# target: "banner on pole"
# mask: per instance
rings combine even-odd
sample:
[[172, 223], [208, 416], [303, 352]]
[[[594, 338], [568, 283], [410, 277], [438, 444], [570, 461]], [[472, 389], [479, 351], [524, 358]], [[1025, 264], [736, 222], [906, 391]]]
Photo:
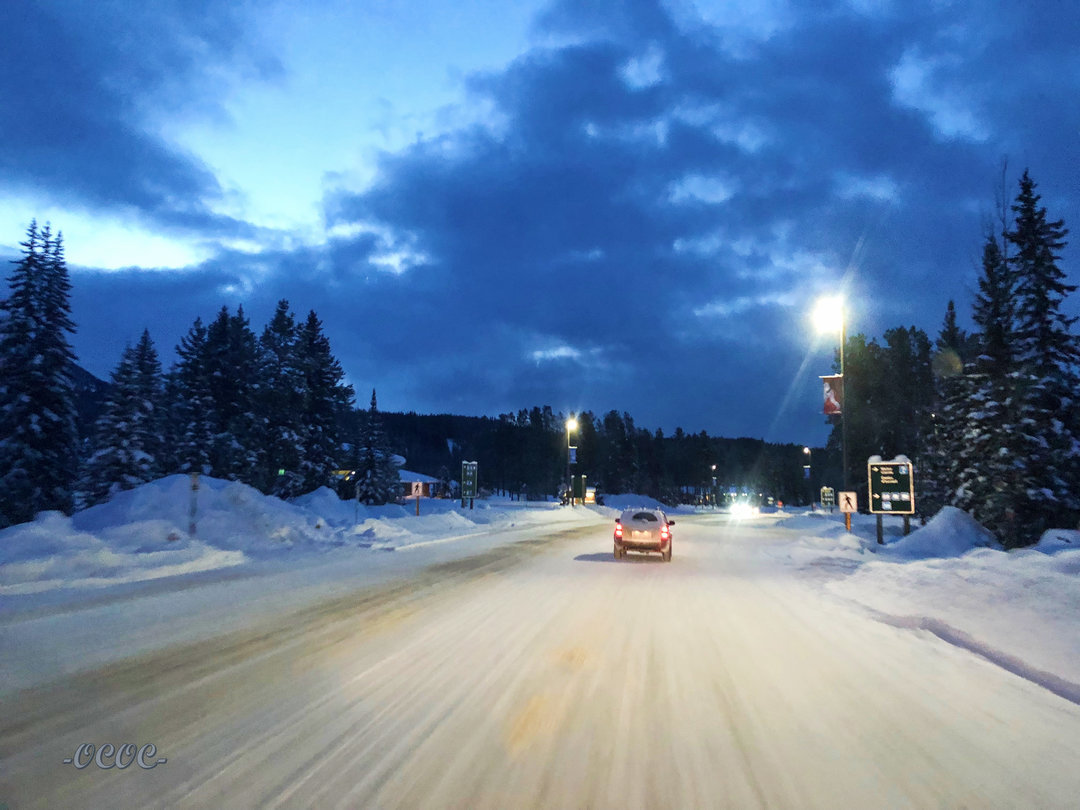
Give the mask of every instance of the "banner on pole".
[[824, 391], [824, 415], [838, 415], [842, 413], [843, 401], [843, 379], [842, 375], [834, 375], [830, 376], [822, 376]]

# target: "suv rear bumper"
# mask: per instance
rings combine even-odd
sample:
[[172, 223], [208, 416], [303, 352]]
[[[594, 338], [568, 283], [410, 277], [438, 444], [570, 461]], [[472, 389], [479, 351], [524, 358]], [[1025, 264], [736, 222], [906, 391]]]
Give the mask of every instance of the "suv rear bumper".
[[664, 541], [656, 537], [642, 537], [632, 538], [624, 536], [624, 538], [614, 538], [614, 544], [623, 549], [634, 551], [650, 551], [661, 552], [665, 550], [668, 546], [669, 541]]

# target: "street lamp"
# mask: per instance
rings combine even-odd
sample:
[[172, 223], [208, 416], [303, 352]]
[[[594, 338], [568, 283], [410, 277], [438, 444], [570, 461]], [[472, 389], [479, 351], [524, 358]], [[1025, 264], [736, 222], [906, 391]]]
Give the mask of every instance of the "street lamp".
[[571, 432], [576, 431], [578, 427], [578, 423], [575, 417], [571, 417], [566, 420], [565, 426], [567, 433], [567, 486], [569, 487], [570, 505], [574, 506], [574, 498], [571, 474], [571, 455], [572, 451], [571, 442]]
[[840, 345], [839, 358], [841, 385], [841, 407], [840, 411], [842, 460], [844, 489], [849, 490], [848, 448], [846, 418], [848, 403], [846, 393], [846, 382], [844, 376], [844, 350], [846, 338], [845, 308], [843, 298], [836, 296], [819, 299], [813, 313], [814, 324], [819, 332], [840, 332]]
[[717, 467], [716, 463], [711, 465], [712, 477], [712, 489], [711, 496], [712, 504], [716, 509], [717, 503], [717, 482], [716, 471]]
[[813, 502], [812, 465], [812, 450], [807, 446], [803, 446], [803, 453], [807, 456], [806, 463], [804, 466], [805, 473], [804, 477], [807, 481], [807, 484], [810, 491], [810, 495], [811, 505]]

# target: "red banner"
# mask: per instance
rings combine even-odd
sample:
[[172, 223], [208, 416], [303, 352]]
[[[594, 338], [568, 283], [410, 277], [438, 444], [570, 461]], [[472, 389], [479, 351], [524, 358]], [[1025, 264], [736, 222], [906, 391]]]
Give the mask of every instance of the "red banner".
[[832, 376], [822, 376], [824, 387], [824, 414], [829, 415], [838, 415], [842, 413], [843, 395], [843, 379], [842, 375], [836, 375]]

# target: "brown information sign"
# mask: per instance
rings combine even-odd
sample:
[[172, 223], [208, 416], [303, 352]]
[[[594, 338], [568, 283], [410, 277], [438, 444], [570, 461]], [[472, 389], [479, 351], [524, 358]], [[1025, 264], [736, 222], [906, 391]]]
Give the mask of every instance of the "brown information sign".
[[913, 474], [913, 465], [909, 462], [869, 462], [868, 469], [870, 511], [874, 514], [890, 514], [909, 515], [914, 514], [915, 508]]

